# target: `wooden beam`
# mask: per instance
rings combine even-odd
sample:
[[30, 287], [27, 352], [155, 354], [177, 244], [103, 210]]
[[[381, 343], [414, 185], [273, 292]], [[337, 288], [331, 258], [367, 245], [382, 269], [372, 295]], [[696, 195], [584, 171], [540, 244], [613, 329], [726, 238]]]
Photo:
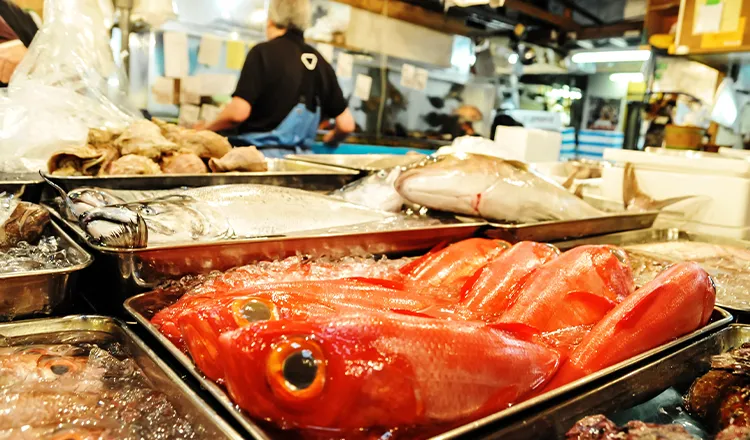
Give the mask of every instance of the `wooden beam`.
[[468, 35], [477, 31], [469, 27], [462, 21], [437, 12], [430, 11], [421, 7], [413, 5], [397, 0], [388, 0], [386, 6], [386, 0], [335, 0], [336, 2], [349, 5], [356, 8], [379, 14], [385, 14], [389, 17], [449, 34]]
[[563, 15], [557, 15], [540, 8], [521, 0], [505, 0], [503, 6], [505, 7], [546, 22], [555, 26], [561, 30], [566, 31], [578, 31], [581, 27], [580, 25], [573, 21], [571, 17], [566, 17]]
[[581, 28], [577, 33], [576, 38], [580, 40], [596, 39], [601, 38], [611, 38], [622, 37], [627, 31], [638, 31], [643, 32], [644, 24], [644, 20], [629, 20], [611, 24], [596, 26], [590, 26]]

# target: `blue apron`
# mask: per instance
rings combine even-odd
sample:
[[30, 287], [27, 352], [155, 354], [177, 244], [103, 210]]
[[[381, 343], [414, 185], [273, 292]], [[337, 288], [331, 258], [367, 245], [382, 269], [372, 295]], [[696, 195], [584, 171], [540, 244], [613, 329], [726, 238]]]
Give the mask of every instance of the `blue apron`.
[[311, 152], [311, 147], [315, 140], [321, 117], [321, 112], [318, 97], [315, 90], [315, 68], [317, 64], [317, 57], [309, 46], [303, 44], [300, 48], [301, 66], [304, 70], [302, 83], [300, 89], [300, 101], [273, 131], [268, 132], [252, 133], [245, 133], [227, 137], [233, 146], [256, 146], [266, 157], [275, 158], [282, 158], [288, 154], [302, 154]]

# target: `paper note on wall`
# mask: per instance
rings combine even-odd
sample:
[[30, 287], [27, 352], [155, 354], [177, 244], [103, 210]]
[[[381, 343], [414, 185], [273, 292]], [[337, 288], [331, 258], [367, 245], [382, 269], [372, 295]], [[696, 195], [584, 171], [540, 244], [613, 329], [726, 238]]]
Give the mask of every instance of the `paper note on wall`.
[[180, 106], [180, 111], [178, 121], [181, 126], [189, 127], [193, 125], [199, 121], [200, 113], [200, 107], [195, 105], [188, 104], [184, 104]]
[[175, 80], [171, 78], [161, 77], [156, 77], [151, 89], [154, 101], [158, 104], [163, 104], [167, 105], [171, 104], [175, 104], [175, 98], [174, 94], [175, 84]]
[[163, 36], [164, 46], [164, 58], [165, 76], [172, 78], [180, 78], [188, 76], [189, 72], [188, 47], [187, 34], [179, 32], [164, 32]]
[[354, 96], [358, 98], [363, 101], [366, 101], [370, 99], [371, 90], [372, 84], [372, 77], [362, 74], [358, 74], [356, 79], [355, 86]]
[[201, 38], [198, 55], [198, 62], [203, 65], [214, 66], [218, 65], [219, 63], [223, 41], [215, 36], [209, 35], [203, 35]]
[[353, 70], [353, 56], [349, 54], [343, 52], [338, 54], [336, 74], [338, 78], [345, 79], [352, 78]]
[[182, 78], [180, 82], [180, 104], [191, 104], [198, 105], [200, 104], [202, 83], [199, 77], [193, 76]]
[[195, 76], [200, 80], [200, 94], [203, 96], [214, 96], [218, 95], [227, 96], [231, 95], [235, 90], [238, 79], [236, 75], [232, 74], [200, 74]]
[[707, 33], [716, 33], [721, 31], [722, 14], [723, 10], [723, 3], [707, 4], [697, 4], [697, 9], [699, 10], [694, 23], [693, 34], [696, 35]]
[[244, 64], [247, 52], [246, 51], [246, 44], [241, 41], [226, 41], [226, 67], [230, 69], [237, 70], [241, 70]]
[[400, 83], [402, 87], [412, 88], [415, 81], [416, 71], [416, 67], [410, 64], [403, 64], [401, 71], [401, 78]]
[[207, 104], [201, 105], [201, 110], [200, 119], [207, 122], [211, 122], [216, 120], [221, 112], [221, 108], [219, 106]]
[[422, 91], [426, 90], [428, 78], [429, 78], [429, 74], [427, 70], [422, 68], [416, 68], [415, 71], [413, 88], [416, 90]]

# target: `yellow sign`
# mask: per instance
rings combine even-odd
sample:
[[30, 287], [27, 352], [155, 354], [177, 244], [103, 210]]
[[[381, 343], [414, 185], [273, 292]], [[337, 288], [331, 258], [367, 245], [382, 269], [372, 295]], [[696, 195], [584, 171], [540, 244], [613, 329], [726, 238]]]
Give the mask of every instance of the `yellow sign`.
[[741, 46], [742, 44], [746, 23], [746, 17], [741, 17], [738, 22], [739, 23], [737, 31], [730, 32], [710, 33], [701, 35], [701, 48], [707, 49], [716, 48], [721, 48]]
[[241, 70], [244, 64], [246, 56], [246, 44], [241, 41], [226, 41], [226, 67], [230, 69], [237, 70]]

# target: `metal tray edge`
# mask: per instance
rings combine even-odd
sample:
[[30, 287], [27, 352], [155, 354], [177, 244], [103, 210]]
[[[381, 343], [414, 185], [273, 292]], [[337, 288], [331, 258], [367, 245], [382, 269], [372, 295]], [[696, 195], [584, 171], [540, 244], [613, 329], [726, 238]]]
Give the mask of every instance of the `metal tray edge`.
[[547, 221], [534, 223], [520, 224], [509, 224], [490, 222], [487, 225], [493, 228], [511, 231], [515, 231], [547, 226], [553, 226], [566, 225], [590, 222], [591, 221], [602, 221], [610, 219], [648, 218], [646, 217], [654, 216], [654, 221], [660, 212], [658, 211], [648, 211], [644, 212], [615, 214], [582, 219], [559, 221]]

